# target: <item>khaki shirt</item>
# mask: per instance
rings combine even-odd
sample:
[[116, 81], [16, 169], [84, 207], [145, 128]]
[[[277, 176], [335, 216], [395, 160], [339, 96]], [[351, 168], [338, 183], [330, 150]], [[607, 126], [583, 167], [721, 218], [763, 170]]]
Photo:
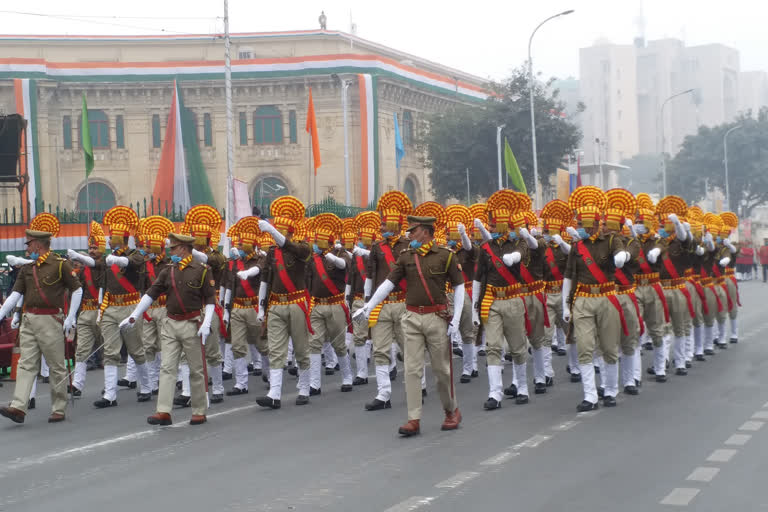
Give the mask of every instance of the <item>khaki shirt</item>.
[[[503, 255], [514, 252], [518, 249], [515, 243], [506, 239], [500, 239], [498, 240], [489, 240], [484, 242], [480, 245], [475, 280], [488, 285], [496, 287], [506, 287], [510, 285], [496, 269], [492, 261], [485, 248], [486, 246], [490, 247], [493, 253], [501, 260]], [[513, 275], [518, 282], [520, 282], [519, 265], [511, 267], [506, 267]], [[521, 261], [524, 261], [528, 251], [527, 244], [523, 244], [519, 249], [521, 251]]]
[[[135, 287], [137, 291], [141, 289], [141, 276], [140, 272], [144, 263], [144, 256], [137, 250], [133, 250], [127, 249], [124, 253], [118, 252], [113, 255], [127, 257], [129, 261], [128, 266], [121, 268], [118, 267], [118, 277], [125, 277]], [[112, 295], [122, 295], [128, 293], [123, 287], [108, 265], [105, 272], [105, 290]]]
[[208, 258], [207, 263], [210, 268], [209, 273], [211, 273], [215, 283], [215, 288], [217, 289], [225, 282], [224, 279], [227, 267], [227, 260], [218, 250], [210, 249], [206, 251]]
[[[141, 277], [141, 290], [145, 290], [149, 289], [162, 270], [167, 266], [171, 264], [169, 260], [164, 257], [159, 255], [154, 259], [146, 259], [142, 268], [140, 271]], [[155, 279], [151, 278], [154, 273]]]
[[661, 249], [661, 254], [659, 258], [660, 268], [660, 275], [661, 279], [672, 279], [663, 262], [664, 258], [669, 258], [678, 274], [678, 277], [683, 277], [688, 264], [688, 249], [691, 244], [689, 240], [682, 242], [675, 237], [670, 237], [658, 240], [658, 245]]
[[[351, 285], [351, 291], [352, 295], [362, 295], [364, 292], [364, 288], [365, 280], [367, 276], [368, 260], [367, 256], [352, 255], [348, 266], [347, 283]], [[360, 268], [362, 266], [362, 274]]]
[[242, 285], [243, 281], [236, 275], [240, 270], [240, 264], [242, 261], [242, 270], [247, 270], [253, 268], [254, 266], [259, 267], [260, 270], [258, 275], [249, 278], [247, 281], [250, 285], [254, 293], [253, 299], [258, 299], [259, 290], [261, 279], [261, 273], [263, 272], [267, 257], [258, 252], [254, 252], [242, 259], [231, 262], [233, 263], [231, 272], [227, 272], [229, 280], [226, 286], [233, 291], [232, 298], [245, 298], [249, 297]]
[[613, 257], [625, 249], [620, 237], [600, 234], [595, 240], [588, 239], [578, 241], [573, 244], [567, 260], [565, 278], [571, 279], [574, 284], [580, 283], [589, 285], [596, 284], [600, 284], [592, 274], [579, 252], [579, 245], [583, 244], [587, 247], [593, 261], [596, 262], [609, 282], [614, 280], [615, 266]]
[[[311, 254], [311, 250], [308, 244], [302, 241], [296, 242], [287, 240], [282, 249], [285, 268], [289, 277], [297, 291], [306, 289], [306, 266], [310, 259]], [[275, 252], [279, 247], [271, 247], [267, 255], [265, 265], [261, 273], [261, 281], [269, 284], [272, 293], [281, 294], [286, 294], [290, 292], [283, 283], [275, 256]]]
[[[549, 281], [557, 281], [565, 276], [565, 272], [568, 256], [568, 255], [563, 252], [559, 245], [553, 241], [550, 241], [546, 246], [543, 253], [544, 261], [544, 280]], [[559, 279], [554, 276], [550, 265], [547, 261], [547, 251], [551, 251], [553, 258], [552, 258], [554, 267], [558, 269], [560, 277]]]
[[166, 308], [168, 313], [174, 315], [182, 315], [198, 311], [205, 305], [215, 303], [214, 281], [207, 268], [193, 260], [183, 270], [176, 264], [171, 264], [163, 268], [155, 281], [145, 293], [154, 300], [163, 295], [167, 296]]
[[73, 292], [82, 287], [77, 274], [69, 261], [50, 252], [46, 260], [40, 266], [35, 263], [27, 264], [21, 267], [12, 291], [20, 293], [24, 296], [24, 308], [63, 309], [65, 305], [66, 291]]
[[[650, 235], [645, 235], [645, 239], [643, 236], [637, 238], [640, 245], [646, 258], [651, 250], [660, 246], [658, 244], [658, 239]], [[653, 264], [646, 260], [646, 262], [651, 269], [652, 272], [660, 272], [661, 260], [660, 258]], [[638, 249], [638, 260], [637, 258], [638, 268], [640, 267], [641, 261]], [[638, 269], [638, 273], [643, 273], [642, 269]]]
[[[381, 248], [381, 244], [387, 244], [387, 241], [379, 241], [373, 244], [368, 260], [367, 276], [373, 280], [373, 289], [376, 289], [389, 275], [398, 259], [400, 254], [409, 247], [409, 241], [401, 236], [394, 244], [390, 244], [390, 246], [394, 260], [391, 266], [389, 265]], [[393, 292], [401, 291], [399, 285], [399, 281], [396, 281]]]
[[327, 298], [333, 295], [328, 289], [321, 278], [317, 270], [316, 258], [320, 258], [320, 263], [326, 274], [334, 284], [339, 293], [344, 293], [346, 284], [347, 273], [347, 269], [351, 266], [351, 262], [346, 250], [333, 248], [330, 253], [345, 260], [347, 266], [343, 269], [338, 269], [335, 264], [330, 262], [325, 259], [324, 255], [313, 255], [308, 264], [308, 284], [311, 296], [319, 298]]
[[[446, 283], [450, 283], [454, 287], [461, 286], [464, 282], [457, 260], [451, 251], [442, 247], [433, 246], [424, 256], [418, 255], [418, 251], [414, 249], [409, 249], [400, 254], [392, 271], [387, 278], [393, 283], [399, 283], [404, 277], [407, 283], [406, 306], [430, 306], [434, 304], [447, 304]], [[424, 280], [427, 284], [428, 292], [426, 291], [416, 265], [415, 258], [420, 258], [419, 262]], [[430, 300], [430, 293], [433, 300]]]

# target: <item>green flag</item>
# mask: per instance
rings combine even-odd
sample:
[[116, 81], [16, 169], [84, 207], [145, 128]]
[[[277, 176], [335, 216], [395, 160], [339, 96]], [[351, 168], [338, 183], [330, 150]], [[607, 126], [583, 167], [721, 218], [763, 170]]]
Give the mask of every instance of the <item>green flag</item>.
[[92, 143], [90, 132], [88, 116], [88, 112], [85, 94], [83, 92], [82, 100], [81, 137], [81, 143], [84, 154], [86, 177], [87, 179], [94, 167], [94, 159]]
[[182, 138], [188, 175], [188, 188], [191, 205], [205, 204], [215, 207], [215, 202], [206, 171], [199, 148], [197, 132], [197, 122], [193, 112], [185, 108], [181, 88], [178, 88], [178, 99], [181, 115]]
[[527, 192], [525, 184], [515, 157], [508, 143], [508, 141], [505, 136], [505, 143], [504, 156], [506, 171], [515, 189], [526, 194]]

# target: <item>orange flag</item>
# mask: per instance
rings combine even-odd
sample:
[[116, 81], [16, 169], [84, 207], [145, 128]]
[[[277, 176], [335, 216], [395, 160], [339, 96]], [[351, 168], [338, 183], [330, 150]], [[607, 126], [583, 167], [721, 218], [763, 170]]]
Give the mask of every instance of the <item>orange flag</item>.
[[309, 88], [309, 100], [306, 125], [306, 131], [310, 134], [311, 140], [315, 175], [317, 175], [317, 170], [321, 165], [321, 160], [317, 128], [317, 123], [313, 101], [311, 87]]

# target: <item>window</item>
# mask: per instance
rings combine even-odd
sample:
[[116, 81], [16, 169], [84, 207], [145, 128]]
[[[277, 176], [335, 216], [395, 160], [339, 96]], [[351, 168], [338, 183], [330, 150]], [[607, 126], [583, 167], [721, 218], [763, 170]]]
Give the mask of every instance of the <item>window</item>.
[[211, 117], [209, 113], [204, 113], [204, 128], [203, 132], [204, 144], [205, 147], [212, 147], [212, 126]]
[[86, 187], [82, 187], [78, 193], [77, 202], [77, 210], [82, 212], [97, 213], [103, 213], [116, 205], [116, 200], [115, 195], [111, 188], [104, 184], [99, 182], [92, 182]]
[[290, 192], [285, 183], [282, 179], [275, 177], [265, 177], [257, 181], [253, 190], [253, 205], [258, 207], [263, 212], [269, 212], [272, 200], [284, 195], [288, 195]]
[[[88, 110], [88, 116], [90, 135], [93, 149], [109, 149], [109, 128], [107, 115], [101, 110]], [[80, 122], [80, 140], [82, 146], [82, 122]]]
[[274, 106], [259, 106], [254, 114], [254, 142], [257, 144], [271, 144], [282, 143], [283, 139], [282, 130], [282, 119], [281, 112]]
[[417, 194], [417, 189], [415, 181], [412, 177], [408, 177], [405, 181], [403, 187], [403, 191], [409, 198], [415, 204], [420, 203], [419, 202], [416, 196]]
[[64, 149], [72, 149], [72, 124], [70, 116], [63, 116], [62, 122], [63, 132], [63, 143]]
[[297, 119], [295, 110], [289, 110], [289, 141], [293, 144], [297, 143]]
[[124, 130], [124, 124], [122, 115], [116, 115], [116, 145], [118, 149], [125, 149]]
[[404, 110], [403, 114], [402, 129], [402, 137], [404, 145], [409, 145], [413, 143], [413, 125], [412, 114], [410, 110]]
[[161, 136], [160, 117], [157, 113], [152, 116], [152, 148], [161, 148]]
[[247, 118], [245, 112], [239, 112], [239, 125], [240, 145], [245, 147], [248, 143], [247, 124]]

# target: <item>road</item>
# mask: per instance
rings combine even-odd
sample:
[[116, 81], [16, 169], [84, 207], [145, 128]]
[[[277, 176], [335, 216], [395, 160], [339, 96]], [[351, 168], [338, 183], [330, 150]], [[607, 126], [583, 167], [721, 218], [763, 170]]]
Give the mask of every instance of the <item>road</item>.
[[[473, 509], [588, 512], [620, 509], [624, 512], [681, 509], [708, 511], [768, 509], [768, 488], [761, 478], [768, 473], [768, 386], [768, 354], [763, 345], [768, 319], [761, 306], [768, 295], [768, 285], [750, 282], [741, 284], [740, 342], [694, 366], [687, 377], [671, 376], [666, 384], [645, 381], [639, 396], [619, 396], [619, 407], [577, 415], [575, 408], [581, 399], [581, 386], [567, 381], [565, 358], [555, 357], [557, 383], [546, 395], [531, 395], [531, 404], [519, 406], [507, 399], [500, 410], [487, 412], [481, 407], [488, 393], [485, 373], [469, 384], [455, 384], [464, 420], [458, 432], [440, 432], [442, 413], [431, 379], [419, 436], [402, 440], [395, 432], [406, 416], [402, 377], [393, 385], [393, 409], [367, 413], [362, 406], [375, 392], [375, 383], [341, 394], [339, 376], [324, 377], [323, 394], [304, 407], [293, 406], [295, 379], [286, 375], [282, 410], [260, 410], [253, 401], [264, 387], [259, 378], [251, 377], [251, 393], [212, 407], [205, 426], [188, 426], [189, 409], [173, 411], [174, 426], [161, 429], [147, 425], [144, 418], [153, 412], [153, 403], [137, 404], [134, 391], [120, 391], [116, 409], [96, 410], [91, 407], [102, 385], [100, 372], [88, 372], [87, 390], [62, 424], [46, 424], [49, 407], [46, 384], [38, 387], [38, 406], [23, 425], [0, 423], [0, 511], [167, 510], [204, 511], [464, 511]], [[13, 384], [6, 382], [0, 393], [0, 402], [9, 402]], [[644, 356], [644, 367], [652, 362], [649, 351]]]

